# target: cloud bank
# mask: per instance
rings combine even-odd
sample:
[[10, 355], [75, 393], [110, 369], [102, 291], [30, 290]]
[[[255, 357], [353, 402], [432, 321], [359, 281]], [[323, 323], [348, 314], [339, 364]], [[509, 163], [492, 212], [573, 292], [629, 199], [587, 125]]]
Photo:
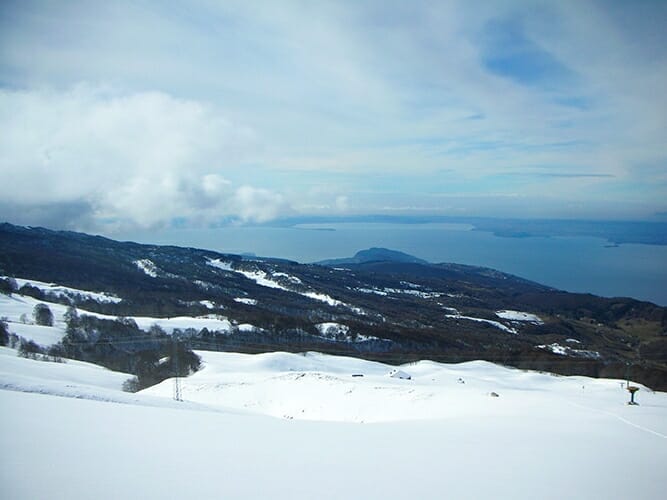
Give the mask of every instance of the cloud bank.
[[11, 183], [11, 188], [5, 192], [0, 210], [22, 215], [24, 219], [42, 219], [48, 207], [66, 221], [149, 227], [168, 224], [177, 219], [207, 223], [230, 217], [244, 221], [261, 222], [271, 219], [287, 206], [280, 194], [246, 185], [236, 186], [225, 177], [226, 170], [236, 168], [250, 157], [254, 142], [253, 132], [218, 115], [199, 102], [175, 98], [163, 92], [144, 92], [126, 93], [88, 85], [79, 85], [64, 92], [48, 90], [0, 91], [0, 152], [0, 171]]

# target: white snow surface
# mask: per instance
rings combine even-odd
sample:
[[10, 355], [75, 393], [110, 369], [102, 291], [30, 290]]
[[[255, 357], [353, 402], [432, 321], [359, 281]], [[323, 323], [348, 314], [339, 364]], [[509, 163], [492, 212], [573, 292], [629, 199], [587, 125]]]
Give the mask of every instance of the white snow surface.
[[288, 274], [283, 272], [276, 272], [272, 274], [275, 277], [281, 277], [285, 278], [289, 281], [296, 284], [302, 284], [302, 280], [299, 278]]
[[240, 303], [242, 303], [248, 305], [257, 305], [258, 301], [255, 299], [249, 298], [245, 298], [241, 297], [243, 298], [234, 298], [234, 301]]
[[290, 290], [271, 278], [270, 275], [265, 272], [260, 270], [254, 271], [238, 270], [234, 271], [243, 275], [247, 278], [253, 281], [261, 286], [289, 291]]
[[346, 304], [340, 301], [335, 299], [328, 295], [323, 293], [313, 292], [306, 292], [300, 294], [312, 299], [326, 303], [331, 306], [344, 306], [351, 307]]
[[67, 306], [60, 304], [39, 300], [29, 296], [24, 296], [15, 293], [11, 295], [0, 294], [0, 317], [4, 317], [10, 322], [20, 323], [23, 315], [28, 322], [32, 322], [34, 316], [32, 316], [35, 305], [42, 303], [48, 305], [54, 317], [54, 325], [65, 325], [63, 317], [68, 308]]
[[[53, 283], [49, 283], [36, 280], [18, 278], [14, 278], [19, 288], [25, 285], [29, 285], [39, 289], [43, 292], [65, 297], [72, 298], [79, 296], [83, 298], [90, 299], [102, 303], [120, 303], [122, 299], [109, 293], [101, 292], [88, 291], [64, 286]], [[9, 278], [2, 275], [0, 278]]]
[[[66, 324], [63, 317], [68, 308], [64, 305], [35, 299], [31, 297], [17, 294], [8, 295], [0, 294], [0, 318], [7, 318], [9, 331], [44, 346], [48, 346], [56, 343], [61, 340], [65, 333]], [[197, 317], [180, 317], [162, 318], [133, 316], [127, 318], [134, 320], [139, 328], [147, 332], [154, 323], [170, 334], [176, 329], [184, 330], [190, 328], [198, 330], [205, 328], [212, 331], [229, 332], [233, 326], [226, 317], [217, 315], [208, 315]], [[47, 304], [54, 316], [54, 327], [47, 327], [33, 324], [32, 313], [34, 308], [37, 303]], [[89, 315], [103, 319], [114, 320], [118, 317], [78, 309], [78, 315]], [[22, 323], [22, 315], [26, 319], [26, 323]]]
[[8, 328], [9, 332], [29, 340], [33, 341], [41, 346], [50, 346], [59, 342], [65, 334], [65, 328], [56, 326], [52, 327], [31, 324], [15, 323], [8, 323]]
[[[385, 287], [383, 290], [387, 293], [402, 294], [413, 295], [424, 299], [437, 298], [442, 296], [444, 294], [437, 292], [424, 292], [419, 290], [411, 289], [403, 289], [389, 288]], [[417, 285], [406, 283], [412, 286], [417, 286]]]
[[373, 288], [357, 288], [356, 291], [363, 293], [380, 295], [382, 296], [386, 296], [389, 294], [385, 291], [380, 290]]
[[158, 268], [151, 260], [147, 259], [141, 259], [133, 262], [137, 267], [147, 275], [154, 278], [158, 277]]
[[[596, 351], [579, 349], [574, 349], [568, 346], [563, 346], [557, 343], [553, 343], [548, 345], [537, 345], [536, 348], [543, 349], [550, 351], [555, 354], [566, 356], [575, 356], [589, 358], [593, 359], [597, 359], [601, 358], [600, 353]], [[576, 339], [575, 342], [580, 343]], [[567, 340], [573, 340], [572, 338]]]
[[515, 329], [496, 321], [486, 319], [467, 316], [462, 315], [457, 313], [458, 314], [448, 314], [444, 316], [448, 318], [460, 319], [472, 321], [479, 322], [487, 323], [508, 333], [516, 334], [518, 333]]
[[252, 332], [257, 330], [259, 329], [255, 326], [251, 324], [245, 323], [244, 323], [237, 325], [237, 327], [240, 332]]
[[235, 272], [235, 271], [232, 266], [232, 263], [230, 262], [223, 261], [219, 259], [208, 259], [207, 264], [211, 266], [222, 270], [227, 271]]
[[[359, 314], [363, 314], [362, 310], [338, 300], [326, 294], [314, 291], [301, 291], [289, 288], [274, 279], [280, 278], [293, 284], [298, 285], [302, 284], [302, 279], [282, 272], [268, 273], [262, 270], [255, 270], [251, 271], [240, 269], [233, 269], [231, 263], [221, 261], [218, 259], [214, 260], [210, 259], [206, 262], [212, 266], [221, 269], [238, 273], [253, 281], [260, 286], [277, 289], [302, 295], [314, 300], [326, 303], [331, 306], [342, 306], [347, 307]], [[240, 299], [234, 299], [240, 302]]]
[[500, 318], [508, 320], [515, 321], [528, 322], [538, 324], [543, 324], [542, 319], [535, 314], [512, 310], [501, 310], [496, 312], [496, 315]]
[[219, 259], [208, 259], [207, 264], [215, 268], [240, 274], [253, 281], [257, 284], [261, 286], [289, 291], [287, 288], [274, 280], [272, 280], [270, 275], [261, 270], [249, 271], [241, 269], [234, 269], [231, 262], [223, 261]]
[[[654, 393], [641, 386], [636, 398], [641, 406], [628, 406], [623, 381], [559, 376], [505, 368], [481, 361], [450, 365], [424, 361], [398, 367], [411, 375], [412, 381], [386, 377], [392, 367], [368, 361], [310, 353], [306, 355], [275, 353], [258, 355], [200, 352], [205, 368], [182, 381], [184, 402], [173, 402], [171, 380], [136, 394], [121, 393], [119, 386], [127, 376], [74, 360], [60, 364], [21, 359], [12, 350], [0, 347], [0, 444], [4, 458], [0, 473], [0, 497], [13, 499], [222, 498], [276, 499], [403, 498], [586, 499], [659, 499], [667, 488], [664, 464], [667, 460], [667, 393]], [[64, 480], [75, 471], [77, 480]]]
[[314, 325], [319, 332], [321, 337], [338, 341], [353, 342], [362, 342], [372, 340], [381, 340], [377, 337], [360, 334], [354, 335], [350, 332], [350, 328], [346, 325], [334, 322], [326, 322]]
[[193, 328], [199, 331], [204, 328], [213, 331], [229, 332], [231, 328], [231, 322], [223, 316], [210, 315], [199, 317], [179, 317], [165, 318], [143, 317], [129, 317], [135, 320], [139, 328], [146, 331], [154, 324], [160, 326], [166, 333], [171, 334], [176, 329], [184, 330], [189, 328]]
[[[65, 333], [65, 324], [63, 316], [67, 310], [67, 306], [38, 300], [31, 297], [17, 294], [8, 295], [0, 294], [0, 318], [6, 319], [9, 332], [34, 341], [40, 345], [47, 346], [57, 343], [62, 338]], [[32, 315], [35, 305], [40, 303], [47, 304], [54, 317], [54, 326], [50, 327], [37, 325], [34, 324]]]

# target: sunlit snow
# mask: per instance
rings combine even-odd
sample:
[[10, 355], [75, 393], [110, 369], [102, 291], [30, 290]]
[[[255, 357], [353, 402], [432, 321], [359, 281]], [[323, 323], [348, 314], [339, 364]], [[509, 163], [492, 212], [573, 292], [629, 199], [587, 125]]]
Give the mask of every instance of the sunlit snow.
[[500, 318], [508, 320], [515, 321], [529, 322], [537, 324], [543, 324], [542, 319], [535, 314], [511, 310], [501, 310], [496, 312], [496, 315]]
[[499, 322], [491, 320], [461, 315], [459, 314], [448, 314], [444, 317], [455, 319], [459, 319], [471, 321], [487, 323], [495, 327], [512, 334], [517, 334], [517, 331], [513, 328], [507, 326]]
[[[563, 346], [557, 343], [553, 343], [548, 345], [537, 345], [536, 347], [540, 349], [544, 349], [556, 354], [564, 356], [576, 356], [594, 359], [599, 359], [601, 356], [599, 352], [590, 350], [574, 349], [568, 346]], [[575, 343], [581, 343], [579, 342], [575, 340]], [[567, 339], [569, 341], [575, 339]]]
[[152, 261], [148, 259], [141, 259], [133, 262], [137, 267], [139, 269], [143, 272], [150, 277], [157, 278], [158, 276], [158, 269], [156, 265]]
[[[367, 498], [398, 499], [485, 498], [520, 499], [661, 498], [667, 486], [663, 466], [667, 458], [667, 393], [655, 393], [638, 384], [637, 406], [628, 406], [624, 381], [560, 376], [501, 367], [481, 361], [450, 365], [424, 361], [398, 367], [356, 359], [310, 353], [306, 355], [275, 353], [257, 355], [199, 352], [204, 362], [203, 370], [181, 381], [184, 402], [173, 401], [171, 379], [134, 395], [119, 390], [127, 376], [75, 361], [59, 364], [18, 358], [13, 350], [0, 347], [0, 446], [3, 450], [0, 489], [3, 499], [59, 498], [75, 499], [248, 498], [254, 499]], [[393, 368], [410, 375], [410, 380], [388, 377]]]
[[[48, 283], [36, 280], [17, 278], [11, 278], [15, 280], [19, 288], [25, 285], [29, 285], [38, 289], [45, 293], [51, 294], [55, 296], [66, 297], [72, 299], [80, 298], [85, 300], [88, 299], [102, 303], [120, 303], [122, 299], [109, 293], [88, 291], [64, 286], [52, 283]], [[0, 276], [0, 278], [9, 279], [5, 276]]]

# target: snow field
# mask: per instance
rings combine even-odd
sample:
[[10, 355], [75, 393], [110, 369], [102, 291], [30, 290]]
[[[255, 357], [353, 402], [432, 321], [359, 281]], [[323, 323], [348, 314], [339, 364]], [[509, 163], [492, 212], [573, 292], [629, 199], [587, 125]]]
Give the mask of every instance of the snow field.
[[[60, 296], [71, 297], [80, 296], [103, 303], [117, 303], [122, 301], [122, 299], [116, 296], [102, 292], [93, 292], [64, 286], [52, 283], [48, 283], [36, 280], [32, 280], [17, 278], [11, 278], [15, 280], [19, 288], [25, 285], [29, 285], [39, 289], [43, 292], [50, 293]], [[7, 276], [1, 276], [1, 278], [7, 279]]]
[[208, 259], [207, 264], [213, 267], [226, 271], [234, 272], [240, 274], [253, 281], [257, 284], [264, 287], [277, 289], [298, 294], [320, 302], [323, 302], [331, 306], [344, 306], [360, 314], [363, 313], [359, 309], [337, 300], [326, 294], [314, 291], [310, 291], [304, 292], [291, 289], [272, 279], [275, 277], [283, 278], [293, 284], [300, 284], [303, 282], [297, 277], [291, 276], [283, 272], [277, 272], [272, 274], [268, 274], [261, 270], [249, 271], [241, 269], [234, 269], [231, 263], [222, 261], [219, 259]]
[[[15, 358], [11, 349], [0, 349], [0, 367], [3, 380], [21, 375], [41, 381], [52, 390], [74, 387], [68, 398], [0, 390], [0, 445], [5, 455], [0, 473], [0, 497], [16, 499], [218, 498], [295, 499], [383, 498], [618, 499], [661, 499], [667, 486], [663, 468], [667, 455], [667, 394], [640, 390], [638, 407], [626, 406], [621, 381], [566, 377], [502, 368], [483, 361], [449, 365], [425, 361], [400, 367], [413, 377], [411, 381], [388, 378], [388, 365], [355, 359], [310, 353], [303, 355], [279, 353], [252, 356], [229, 353], [203, 353], [205, 370], [185, 380], [183, 404], [149, 390], [133, 395], [118, 392], [117, 384], [126, 376], [73, 360], [63, 365]], [[311, 406], [323, 405], [319, 421], [276, 418], [225, 408], [242, 389], [260, 402], [273, 401], [259, 408], [264, 413], [283, 398], [303, 404], [312, 399]], [[343, 392], [352, 389], [375, 399], [362, 408], [369, 415], [391, 415], [403, 405], [415, 408], [407, 419], [387, 418], [381, 423], [350, 424], [353, 405]], [[91, 401], [87, 394], [76, 395], [84, 386], [114, 402]], [[409, 394], [439, 393], [441, 398], [424, 399], [421, 407]], [[209, 404], [193, 405], [196, 393], [207, 395]], [[318, 390], [327, 394], [335, 387], [332, 402], [318, 396]], [[489, 389], [500, 393], [499, 399], [487, 396]], [[438, 416], [431, 415], [441, 406], [447, 406]]]
[[499, 318], [515, 321], [529, 322], [537, 324], [543, 324], [542, 319], [535, 314], [512, 310], [501, 310], [496, 312], [496, 314]]
[[[67, 306], [40, 300], [27, 296], [12, 294], [11, 296], [0, 294], [0, 317], [6, 318], [9, 331], [44, 346], [49, 346], [60, 341], [65, 333], [65, 326], [64, 315], [67, 310]], [[170, 335], [176, 329], [194, 328], [198, 330], [204, 328], [228, 333], [232, 328], [232, 324], [226, 317], [215, 315], [207, 315], [199, 317], [183, 317], [161, 318], [135, 316], [128, 318], [135, 321], [140, 329], [147, 331], [153, 325], [158, 325]], [[34, 307], [39, 303], [47, 304], [54, 316], [54, 327], [41, 326], [32, 324], [32, 315]], [[77, 309], [79, 315], [88, 315], [103, 319], [114, 320], [118, 317], [88, 311], [81, 309]], [[22, 323], [22, 316], [26, 317], [27, 323]], [[249, 329], [251, 325], [245, 325], [245, 332]]]
[[458, 313], [453, 314], [446, 314], [445, 317], [453, 319], [461, 320], [465, 320], [477, 322], [481, 322], [489, 324], [508, 333], [517, 334], [518, 332], [513, 328], [507, 326], [497, 321], [490, 320], [486, 319], [467, 316], [462, 315]]
[[[624, 406], [628, 395], [623, 381], [582, 377], [562, 377], [548, 374], [501, 367], [484, 361], [477, 361], [451, 365], [425, 361], [402, 366], [401, 370], [412, 376], [412, 380], [392, 379], [388, 375], [393, 366], [358, 359], [312, 353], [305, 354], [277, 353], [252, 355], [198, 351], [204, 362], [204, 368], [181, 382], [184, 399], [210, 407], [250, 412], [288, 419], [351, 422], [382, 422], [412, 420], [432, 420], [484, 415], [524, 418], [532, 414], [559, 413], [563, 406], [582, 405], [597, 411], [618, 410], [620, 416], [635, 409]], [[667, 395], [642, 388], [639, 395], [648, 403], [659, 403], [661, 411], [667, 411]], [[141, 392], [152, 396], [171, 397], [173, 383], [169, 380]], [[667, 435], [667, 420], [652, 426], [655, 431]], [[500, 398], [489, 397], [490, 392], [500, 393]]]
[[[133, 395], [120, 390], [130, 375], [71, 360], [55, 363], [19, 358], [13, 349], [0, 348], [0, 446], [3, 450], [3, 465], [0, 469], [0, 498], [24, 499], [209, 498], [269, 498], [282, 499], [393, 498], [622, 499], [662, 499], [667, 483], [663, 465], [667, 460], [667, 394], [653, 392], [642, 386], [636, 397], [641, 406], [628, 406], [624, 381], [561, 376], [506, 368], [480, 361], [449, 365], [424, 360], [399, 367], [411, 380], [389, 378], [392, 366], [358, 359], [312, 353], [294, 354], [277, 352], [259, 355], [201, 352], [204, 368], [181, 382], [184, 402], [174, 402], [172, 379]], [[8, 319], [9, 331], [48, 346], [63, 336], [65, 305], [48, 303], [56, 320], [53, 328], [20, 322], [23, 314], [31, 321], [36, 298], [0, 295], [0, 315]], [[175, 328], [231, 329], [231, 323], [222, 316], [193, 318], [133, 318], [143, 330], [157, 323], [170, 333]], [[539, 322], [539, 317], [518, 311], [498, 311], [501, 320]], [[321, 323], [323, 331], [345, 325]], [[79, 310], [79, 314], [115, 318]], [[253, 325], [238, 325], [243, 332]]]

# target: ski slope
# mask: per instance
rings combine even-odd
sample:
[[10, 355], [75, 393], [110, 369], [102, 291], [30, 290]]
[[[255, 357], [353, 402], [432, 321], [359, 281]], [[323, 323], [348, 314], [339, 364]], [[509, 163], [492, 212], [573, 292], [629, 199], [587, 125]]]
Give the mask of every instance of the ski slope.
[[128, 376], [76, 361], [59, 364], [18, 358], [13, 350], [0, 347], [0, 445], [3, 450], [3, 465], [0, 469], [0, 497], [16, 499], [219, 498], [333, 499], [344, 498], [507, 498], [642, 499], [661, 498], [667, 488], [663, 467], [667, 457], [667, 394], [641, 389], [636, 397], [641, 406], [629, 407], [622, 381], [558, 376], [505, 368], [479, 361], [453, 365], [425, 361], [400, 367], [412, 380], [389, 378], [390, 366], [356, 359], [316, 354], [273, 353], [258, 355], [200, 352], [205, 368], [182, 382], [184, 402], [173, 401], [170, 380], [136, 394], [123, 393], [119, 388]]

